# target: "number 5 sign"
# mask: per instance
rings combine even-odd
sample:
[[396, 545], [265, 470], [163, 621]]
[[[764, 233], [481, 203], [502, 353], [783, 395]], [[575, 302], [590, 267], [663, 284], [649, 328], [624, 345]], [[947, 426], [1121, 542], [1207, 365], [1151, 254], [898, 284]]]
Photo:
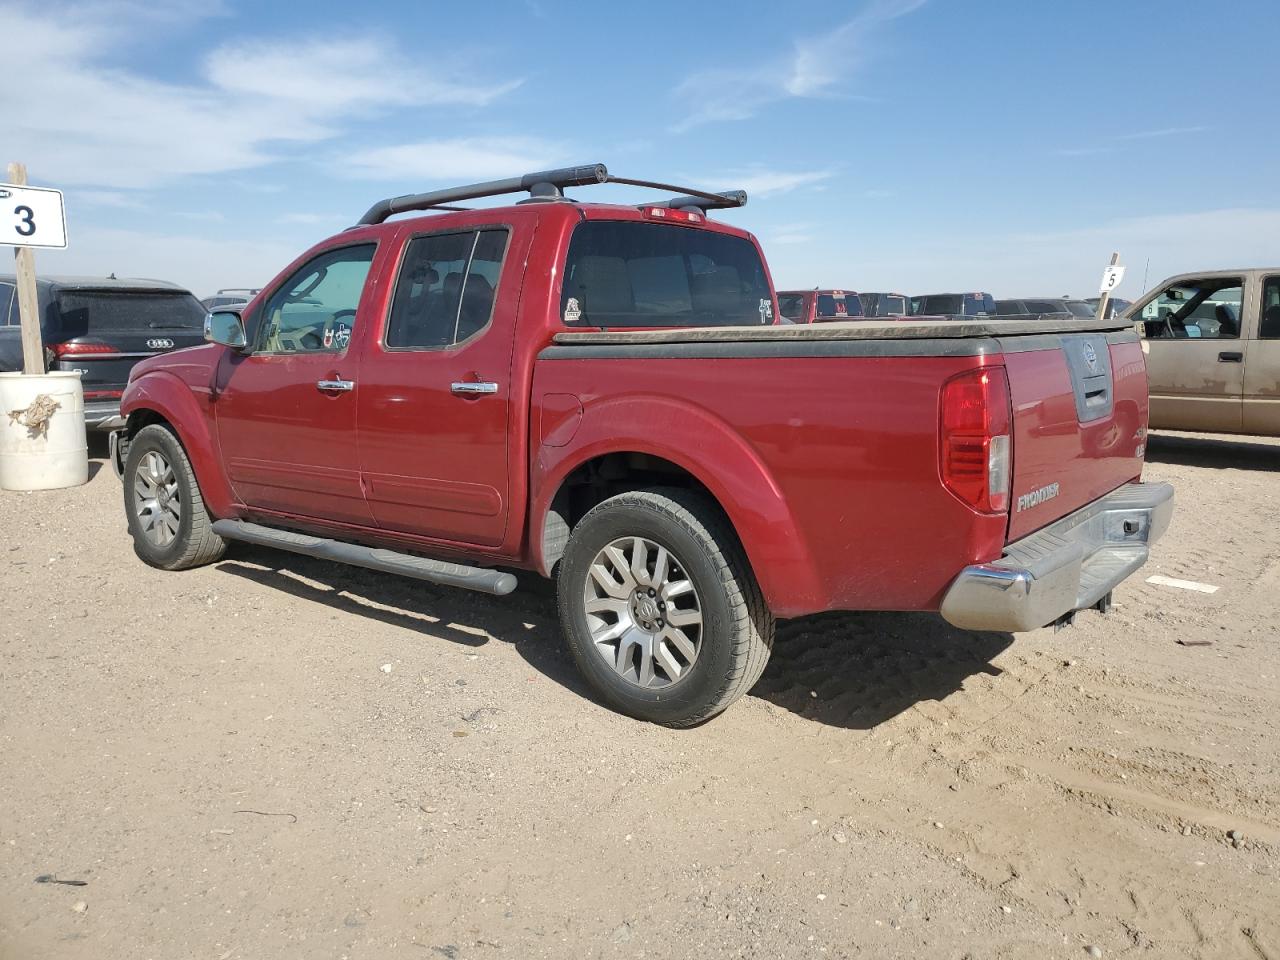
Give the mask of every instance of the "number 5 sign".
[[63, 196], [59, 190], [0, 183], [0, 244], [18, 247], [67, 248], [67, 241]]

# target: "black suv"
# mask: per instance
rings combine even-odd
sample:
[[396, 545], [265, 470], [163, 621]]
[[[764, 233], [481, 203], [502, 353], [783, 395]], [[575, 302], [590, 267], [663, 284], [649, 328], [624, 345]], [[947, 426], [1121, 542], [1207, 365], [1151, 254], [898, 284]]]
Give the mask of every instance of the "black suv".
[[[37, 280], [38, 305], [47, 371], [80, 371], [83, 386], [87, 427], [91, 429], [111, 429], [120, 425], [119, 402], [131, 368], [142, 358], [203, 342], [204, 309], [191, 292], [165, 281], [84, 277], [50, 277]], [[23, 368], [19, 310], [13, 275], [0, 275], [0, 371], [17, 371]]]

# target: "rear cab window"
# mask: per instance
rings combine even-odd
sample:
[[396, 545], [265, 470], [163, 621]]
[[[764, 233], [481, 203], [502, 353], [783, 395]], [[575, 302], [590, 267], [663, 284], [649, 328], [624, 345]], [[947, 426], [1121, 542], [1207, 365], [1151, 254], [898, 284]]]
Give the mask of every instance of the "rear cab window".
[[834, 291], [830, 293], [819, 293], [817, 299], [816, 318], [824, 320], [839, 320], [851, 317], [863, 317], [862, 307], [857, 294], [840, 291]]
[[567, 254], [561, 300], [561, 319], [569, 327], [632, 328], [766, 325], [774, 323], [773, 297], [764, 266], [756, 246], [746, 238], [705, 229], [636, 221], [587, 220], [575, 226]]
[[804, 323], [806, 319], [805, 306], [806, 298], [804, 294], [778, 294], [779, 312], [782, 318], [793, 323]]
[[170, 330], [201, 330], [206, 311], [194, 295], [183, 291], [173, 291], [65, 289], [57, 293], [56, 304], [57, 329], [51, 332], [61, 337], [69, 338], [117, 333], [127, 331]]

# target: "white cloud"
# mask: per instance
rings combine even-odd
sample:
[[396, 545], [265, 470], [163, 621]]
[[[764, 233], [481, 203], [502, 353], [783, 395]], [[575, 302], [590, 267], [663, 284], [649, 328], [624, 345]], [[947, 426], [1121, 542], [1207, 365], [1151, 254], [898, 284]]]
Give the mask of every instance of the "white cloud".
[[350, 215], [338, 214], [296, 213], [286, 213], [277, 218], [277, 222], [284, 224], [315, 225], [349, 223], [351, 219]]
[[869, 61], [872, 55], [870, 38], [882, 25], [922, 7], [927, 0], [871, 0], [857, 15], [823, 34], [795, 41], [790, 56], [769, 60], [750, 68], [714, 68], [694, 73], [675, 88], [674, 95], [692, 108], [686, 117], [673, 127], [673, 131], [681, 132], [706, 123], [747, 119], [767, 104], [791, 98], [810, 98], [831, 95], [837, 86]]
[[183, 11], [195, 18], [195, 4], [171, 6], [119, 2], [82, 5], [50, 4], [35, 6], [0, 3], [6, 38], [5, 133], [29, 166], [33, 181], [126, 188], [150, 187], [188, 176], [251, 169], [272, 161], [284, 144], [316, 143], [338, 135], [345, 121], [382, 110], [425, 105], [484, 105], [519, 82], [466, 84], [418, 65], [428, 57], [410, 59], [391, 41], [381, 37], [297, 38], [284, 50], [264, 48], [259, 40], [221, 46], [206, 57], [200, 81], [183, 84], [165, 82], [108, 63], [107, 59], [143, 42], [158, 42], [157, 31]]
[[1183, 127], [1171, 127], [1139, 131], [1119, 136], [1115, 139], [1124, 140], [1135, 140], [1148, 139], [1187, 135], [1204, 132], [1209, 128], [1202, 126], [1187, 126]]
[[798, 188], [818, 184], [832, 177], [834, 172], [828, 170], [814, 171], [785, 171], [753, 168], [745, 171], [727, 173], [720, 178], [734, 188], [746, 190], [749, 197], [764, 197], [774, 194], [788, 193]]
[[420, 184], [443, 180], [470, 181], [502, 178], [555, 167], [566, 163], [567, 144], [526, 137], [502, 138], [460, 138], [431, 140], [373, 148], [346, 155], [342, 158], [343, 173], [360, 178], [384, 180], [404, 180]]

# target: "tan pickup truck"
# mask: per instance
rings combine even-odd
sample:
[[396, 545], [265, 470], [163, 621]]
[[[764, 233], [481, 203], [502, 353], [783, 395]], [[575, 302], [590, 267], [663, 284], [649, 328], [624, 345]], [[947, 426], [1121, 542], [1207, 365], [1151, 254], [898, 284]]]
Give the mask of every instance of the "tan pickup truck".
[[1135, 302], [1127, 312], [1142, 337], [1149, 378], [1151, 428], [1280, 436], [1280, 269], [1224, 270], [1173, 276]]

